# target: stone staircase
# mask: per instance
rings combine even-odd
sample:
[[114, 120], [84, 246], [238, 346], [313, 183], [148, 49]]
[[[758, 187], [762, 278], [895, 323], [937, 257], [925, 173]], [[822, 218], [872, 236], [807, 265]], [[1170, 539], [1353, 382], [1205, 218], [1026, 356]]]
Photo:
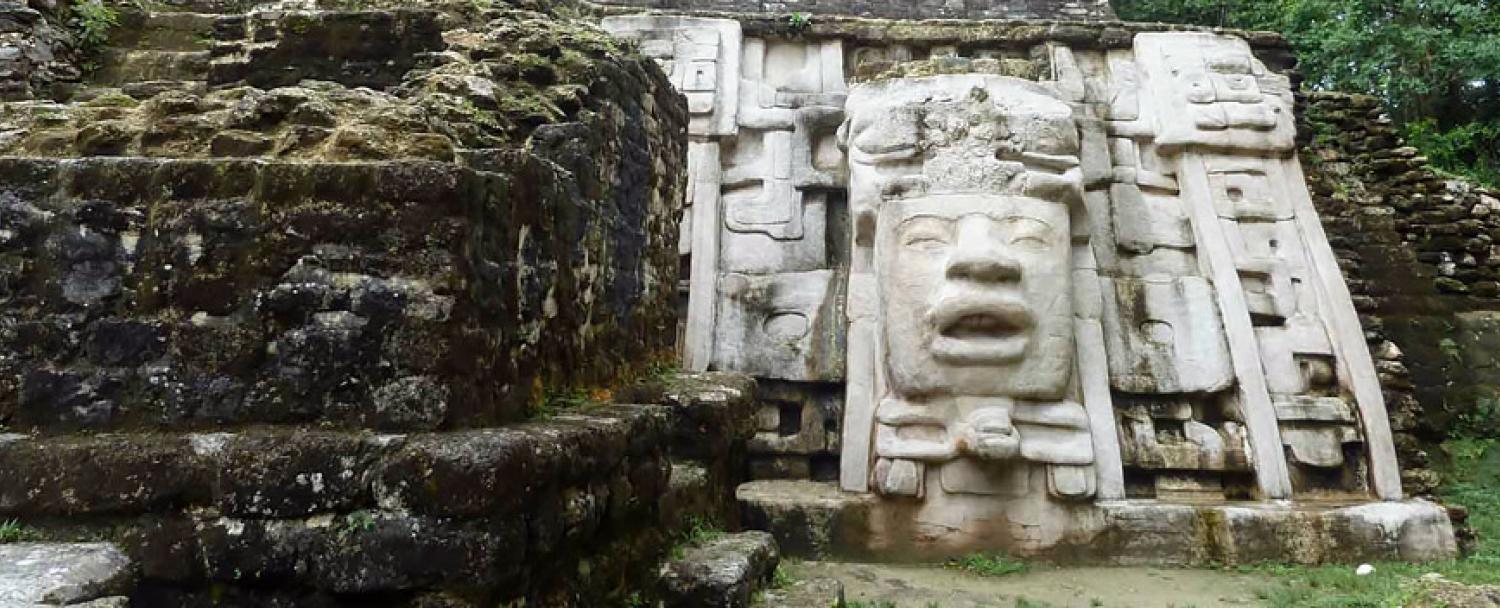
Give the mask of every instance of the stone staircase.
[[[712, 519], [731, 527], [755, 407], [753, 381], [736, 375], [666, 376], [638, 384], [647, 364], [669, 353], [676, 281], [676, 179], [686, 158], [675, 133], [687, 121], [680, 100], [650, 62], [625, 55], [600, 36], [561, 21], [503, 12], [469, 18], [464, 47], [445, 50], [440, 32], [460, 19], [428, 10], [245, 13], [232, 4], [194, 1], [128, 13], [100, 64], [70, 100], [0, 103], [0, 522], [15, 519], [50, 550], [85, 547], [128, 558], [127, 578], [69, 599], [113, 605], [263, 605], [620, 605], [638, 591], [649, 597], [661, 563], [685, 522]], [[517, 31], [554, 45], [594, 45], [583, 58], [602, 64], [544, 78], [556, 86], [536, 88], [507, 67]], [[545, 117], [508, 95], [549, 106]], [[579, 395], [582, 385], [618, 389]]]
[[201, 94], [205, 88], [215, 40], [216, 26], [227, 13], [217, 12], [195, 12], [206, 10], [231, 10], [228, 6], [152, 4], [151, 10], [127, 9], [121, 12], [120, 24], [113, 32], [110, 43], [98, 59], [98, 68], [87, 76], [86, 87], [78, 95], [84, 100], [114, 92], [121, 92], [139, 99], [147, 99], [165, 90], [183, 90]]

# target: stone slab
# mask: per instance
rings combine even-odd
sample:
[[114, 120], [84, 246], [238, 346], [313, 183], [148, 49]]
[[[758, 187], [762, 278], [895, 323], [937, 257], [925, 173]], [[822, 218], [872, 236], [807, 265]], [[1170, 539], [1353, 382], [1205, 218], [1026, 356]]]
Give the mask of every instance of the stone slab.
[[835, 556], [845, 552], [840, 548], [853, 547], [864, 526], [864, 513], [880, 500], [871, 494], [841, 491], [836, 484], [799, 480], [757, 480], [740, 485], [735, 492], [741, 508], [742, 521], [746, 527], [768, 531], [774, 535], [784, 555], [813, 559]]
[[661, 570], [663, 605], [669, 608], [748, 608], [751, 604], [754, 592], [769, 583], [779, 563], [780, 557], [775, 539], [767, 532], [751, 531], [726, 536], [703, 542], [688, 549], [682, 557], [664, 564]]
[[[1073, 525], [1051, 545], [1026, 547], [970, 546], [964, 551], [1001, 550], [1032, 559], [1081, 564], [1201, 566], [1211, 564], [1242, 564], [1270, 560], [1310, 564], [1379, 561], [1440, 561], [1457, 557], [1451, 522], [1442, 506], [1419, 500], [1396, 502], [1320, 502], [1250, 501], [1215, 504], [1180, 503], [1152, 500], [1120, 500], [1081, 506], [1074, 514]], [[902, 505], [840, 490], [834, 484], [799, 481], [757, 481], [741, 485], [737, 492], [746, 525], [774, 533], [787, 556], [810, 559], [834, 558], [885, 561], [931, 561], [957, 556], [933, 549], [932, 540], [918, 537], [896, 538], [902, 532], [877, 528], [889, 509], [902, 509]]]
[[814, 578], [805, 580], [795, 580], [782, 587], [765, 590], [762, 597], [766, 608], [809, 608], [840, 607], [845, 605], [844, 601], [845, 597], [843, 583], [834, 578]]
[[132, 582], [131, 561], [119, 548], [110, 543], [85, 543], [65, 544], [43, 543], [0, 544], [0, 606], [11, 607], [34, 605], [69, 605], [98, 600], [128, 592]]

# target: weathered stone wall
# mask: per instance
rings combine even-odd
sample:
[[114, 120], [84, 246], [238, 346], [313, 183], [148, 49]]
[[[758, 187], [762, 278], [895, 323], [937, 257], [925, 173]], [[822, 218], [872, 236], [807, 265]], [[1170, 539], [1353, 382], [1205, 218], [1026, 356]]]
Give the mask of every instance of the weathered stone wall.
[[630, 393], [636, 405], [614, 405], [611, 393], [672, 356], [678, 276], [676, 242], [686, 163], [686, 107], [655, 64], [591, 26], [549, 12], [463, 5], [430, 10], [128, 15], [132, 24], [73, 101], [0, 103], [0, 361], [0, 521], [15, 520], [49, 540], [112, 540], [128, 553], [141, 577], [135, 605], [623, 605], [636, 590], [648, 595], [655, 567], [684, 521], [710, 515], [728, 519], [753, 416], [753, 381], [713, 376]]
[[52, 2], [7, 2], [0, 6], [0, 99], [11, 100], [55, 97], [60, 95], [65, 87], [80, 80], [81, 72], [72, 34], [63, 26], [68, 4]]
[[[519, 418], [550, 389], [603, 383], [671, 350], [677, 270], [674, 248], [684, 161], [684, 110], [658, 71], [644, 59], [629, 57], [586, 25], [573, 32], [539, 14], [490, 20], [495, 38], [453, 50], [445, 65], [414, 72], [397, 94], [345, 88], [369, 83], [365, 72], [350, 72], [349, 81], [265, 90], [244, 86], [201, 94], [174, 90], [134, 98], [114, 92], [42, 117], [16, 111], [7, 153], [34, 158], [4, 160], [3, 333], [0, 423], [19, 429], [181, 428], [250, 423], [310, 423], [401, 430], [484, 426]], [[431, 12], [401, 20], [338, 14], [313, 18], [327, 27], [281, 29], [282, 34], [393, 36]], [[516, 64], [543, 65], [525, 52], [500, 53], [495, 46], [529, 19], [536, 54], [569, 49], [574, 63], [505, 73]], [[251, 61], [245, 75], [282, 73], [281, 55], [272, 53], [264, 65]], [[118, 155], [158, 157], [58, 159]]]
[[1385, 389], [1409, 493], [1432, 490], [1438, 479], [1427, 469], [1427, 448], [1457, 431], [1493, 433], [1500, 375], [1496, 373], [1495, 337], [1500, 327], [1500, 256], [1494, 255], [1493, 243], [1500, 234], [1500, 202], [1495, 193], [1433, 170], [1415, 148], [1404, 147], [1378, 99], [1366, 96], [1318, 92], [1308, 94], [1301, 105], [1303, 155], [1315, 201], [1355, 297]]
[[1080, 0], [1041, 2], [1033, 0], [965, 0], [958, 2], [947, 0], [595, 0], [598, 4], [628, 6], [676, 11], [707, 10], [752, 13], [790, 13], [833, 14], [880, 18], [924, 19], [1115, 19], [1114, 11], [1106, 0]]

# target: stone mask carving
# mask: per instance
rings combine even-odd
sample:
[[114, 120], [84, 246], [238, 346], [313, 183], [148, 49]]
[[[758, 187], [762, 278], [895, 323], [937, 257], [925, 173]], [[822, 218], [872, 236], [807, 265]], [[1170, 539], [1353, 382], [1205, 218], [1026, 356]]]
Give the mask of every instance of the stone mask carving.
[[889, 379], [893, 391], [904, 396], [923, 397], [943, 394], [1059, 398], [1066, 385], [1071, 364], [1071, 309], [1069, 281], [1069, 220], [1066, 205], [1028, 197], [955, 193], [892, 201], [880, 208], [876, 255]]
[[890, 81], [858, 88], [850, 98], [844, 136], [850, 159], [850, 203], [855, 223], [856, 271], [872, 275], [876, 286], [879, 342], [874, 483], [883, 494], [923, 496], [925, 465], [939, 465], [943, 492], [1015, 496], [1028, 494], [1025, 469], [986, 464], [1028, 461], [1066, 467], [1069, 479], [1059, 483], [1055, 466], [1049, 477], [1054, 492], [1075, 497], [1093, 491], [1084, 468], [1093, 458], [1086, 414], [1080, 405], [1068, 399], [1074, 363], [1071, 272], [1072, 216], [1082, 197], [1078, 131], [1070, 108], [1034, 83], [997, 76], [959, 75]]
[[856, 239], [872, 244], [890, 387], [898, 396], [920, 398], [938, 395], [999, 396], [1047, 400], [1062, 398], [1072, 367], [1069, 206], [1082, 199], [1077, 154], [1079, 142], [1070, 109], [1032, 83], [995, 76], [966, 75], [893, 81], [861, 88], [849, 102], [850, 121], [845, 127], [851, 167], [851, 203], [856, 219]]

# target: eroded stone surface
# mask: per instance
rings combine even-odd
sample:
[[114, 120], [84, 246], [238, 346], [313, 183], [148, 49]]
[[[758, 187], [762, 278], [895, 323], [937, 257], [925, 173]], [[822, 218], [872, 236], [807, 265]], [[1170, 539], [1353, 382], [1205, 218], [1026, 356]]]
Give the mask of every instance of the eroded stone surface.
[[822, 578], [802, 579], [794, 578], [783, 586], [765, 590], [762, 597], [762, 604], [769, 608], [834, 607], [844, 605], [845, 595], [843, 582], [834, 578]]
[[729, 535], [704, 542], [688, 548], [682, 558], [673, 560], [663, 565], [660, 575], [664, 605], [686, 608], [696, 607], [749, 608], [754, 591], [769, 582], [776, 569], [780, 559], [775, 539], [767, 532], [753, 531]]
[[79, 604], [96, 600], [106, 601], [99, 606], [108, 605], [106, 597], [128, 593], [134, 581], [130, 559], [115, 545], [107, 543], [60, 544], [52, 543], [16, 543], [0, 545], [0, 605], [15, 606]]
[[[1192, 565], [1253, 563], [1266, 560], [1284, 560], [1307, 564], [1379, 561], [1439, 561], [1453, 558], [1458, 553], [1445, 509], [1428, 501], [1412, 501], [1353, 504], [1307, 502], [1292, 504], [1257, 503], [1215, 504], [1160, 501], [1108, 501], [1074, 508], [1067, 536], [1059, 542], [1009, 546], [1013, 555], [1070, 563], [1136, 565]], [[940, 560], [982, 550], [988, 540], [970, 537], [933, 541], [913, 534], [924, 529], [908, 524], [914, 506], [838, 490], [834, 485], [799, 481], [757, 481], [742, 485], [738, 493], [748, 524], [773, 532], [786, 555], [814, 559], [846, 559], [880, 561]]]
[[[1126, 27], [1094, 40], [1085, 25], [1065, 36], [1043, 27], [1027, 52], [986, 44], [957, 31], [882, 23], [885, 40], [842, 20], [788, 39], [762, 18], [743, 17], [734, 133], [698, 133], [712, 150], [694, 171], [698, 189], [688, 243], [694, 271], [688, 328], [690, 365], [737, 370], [801, 386], [804, 396], [763, 408], [752, 476], [816, 477], [814, 416], [790, 414], [830, 381], [844, 383], [840, 477], [843, 488], [914, 503], [877, 512], [894, 536], [912, 534], [947, 548], [979, 545], [1041, 550], [1093, 525], [1078, 507], [1097, 500], [1397, 499], [1401, 494], [1381, 387], [1352, 303], [1309, 198], [1295, 154], [1290, 81], [1283, 58], [1261, 38], [1202, 32], [1137, 32]], [[673, 68], [712, 49], [659, 45]], [[653, 16], [609, 18], [680, 30], [690, 23]], [[705, 97], [705, 112], [721, 114], [728, 100]], [[846, 371], [840, 378], [827, 370], [840, 354]], [[701, 294], [711, 288], [719, 305], [708, 308]], [[841, 291], [822, 287], [828, 275], [843, 283]], [[722, 61], [700, 71], [722, 76]]]

